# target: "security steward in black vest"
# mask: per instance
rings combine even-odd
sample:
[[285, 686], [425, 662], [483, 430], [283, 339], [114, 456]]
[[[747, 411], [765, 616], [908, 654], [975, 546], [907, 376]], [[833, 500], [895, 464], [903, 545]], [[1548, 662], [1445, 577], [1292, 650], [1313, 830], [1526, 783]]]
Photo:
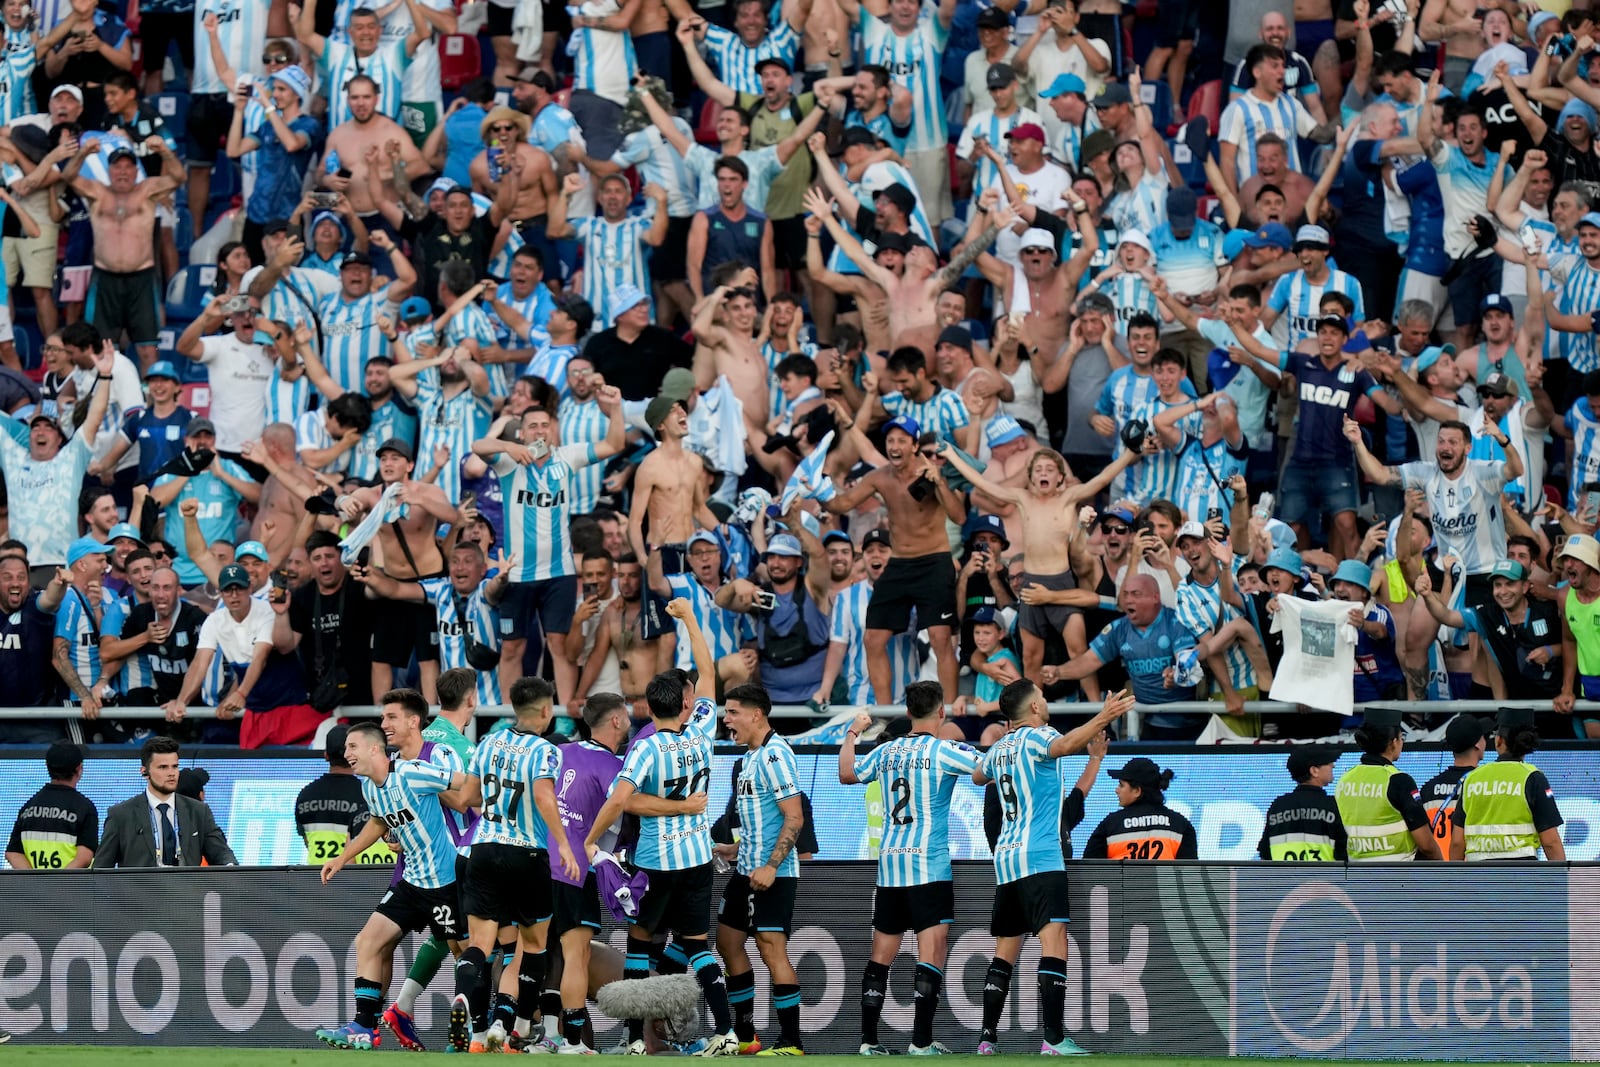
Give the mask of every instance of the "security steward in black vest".
[[1274, 799], [1269, 806], [1259, 847], [1260, 858], [1271, 861], [1345, 861], [1347, 837], [1335, 803], [1325, 790], [1333, 780], [1333, 768], [1339, 753], [1331, 745], [1313, 744], [1296, 748], [1287, 758], [1286, 767], [1296, 785], [1293, 790]]

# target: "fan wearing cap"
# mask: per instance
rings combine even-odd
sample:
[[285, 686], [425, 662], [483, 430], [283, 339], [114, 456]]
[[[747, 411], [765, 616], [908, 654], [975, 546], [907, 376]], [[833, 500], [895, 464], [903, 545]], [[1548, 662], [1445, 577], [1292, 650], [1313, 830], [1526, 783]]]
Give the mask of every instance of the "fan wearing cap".
[[1580, 217], [1575, 228], [1576, 246], [1582, 260], [1571, 265], [1565, 282], [1546, 307], [1546, 321], [1551, 328], [1558, 331], [1558, 355], [1563, 355], [1571, 368], [1594, 368], [1600, 360], [1596, 350], [1594, 309], [1600, 298], [1600, 211], [1589, 210]]
[[[305, 864], [318, 866], [341, 853], [351, 837], [356, 836], [366, 825], [370, 813], [362, 796], [361, 785], [344, 753], [348, 727], [338, 723], [326, 734], [323, 754], [329, 766], [324, 773], [306, 784], [297, 795], [294, 807], [295, 827], [306, 846]], [[395, 851], [386, 843], [380, 840], [354, 859], [357, 864], [387, 864], [395, 861]]]
[[1156, 272], [1153, 250], [1148, 236], [1138, 228], [1122, 228], [1119, 234], [1114, 263], [1096, 276], [1083, 290], [1085, 294], [1100, 291], [1108, 296], [1117, 310], [1118, 331], [1122, 333], [1126, 323], [1136, 315], [1147, 315], [1153, 318], [1161, 317], [1161, 307], [1155, 294], [1155, 286], [1162, 281]]
[[1149, 758], [1136, 757], [1119, 769], [1109, 770], [1105, 773], [1117, 781], [1116, 793], [1119, 809], [1108, 814], [1091, 834], [1084, 848], [1083, 859], [1170, 861], [1198, 859], [1197, 834], [1189, 820], [1166, 804], [1165, 793], [1175, 776], [1175, 771], [1161, 768]]
[[1463, 713], [1453, 717], [1446, 726], [1444, 740], [1453, 757], [1453, 763], [1430, 779], [1421, 787], [1421, 799], [1430, 821], [1430, 827], [1439, 844], [1441, 855], [1451, 857], [1451, 841], [1454, 830], [1453, 815], [1459, 806], [1465, 777], [1482, 763], [1489, 741], [1484, 722], [1471, 714]]
[[[985, 189], [975, 189], [976, 195], [992, 194], [1010, 204], [1033, 206], [1038, 211], [1053, 213], [1074, 202], [1071, 173], [1046, 157], [1045, 131], [1038, 121], [1018, 124], [1005, 133], [1002, 146], [984, 139], [976, 144], [975, 151], [987, 158], [996, 167], [996, 179]], [[1015, 228], [1006, 226], [997, 240], [994, 255], [1007, 264], [1020, 265], [1021, 235]]]
[[149, 484], [161, 469], [183, 450], [183, 431], [193, 414], [178, 402], [182, 390], [174, 363], [160, 359], [145, 372], [144, 379], [148, 403], [139, 410], [125, 413], [115, 441], [110, 451], [95, 465], [106, 471], [114, 471], [127, 450], [138, 445], [137, 481]]
[[826, 555], [820, 540], [798, 521], [798, 505], [784, 518], [791, 532], [773, 537], [762, 556], [765, 575], [754, 581], [737, 578], [719, 588], [714, 599], [718, 607], [754, 617], [755, 646], [758, 651], [762, 684], [773, 700], [782, 703], [801, 703], [811, 698], [821, 688], [830, 636], [831, 589]]
[[845, 703], [864, 705], [888, 702], [916, 677], [920, 664], [914, 633], [909, 631], [890, 637], [885, 653], [890, 661], [891, 693], [879, 701], [874, 695], [867, 658], [866, 615], [873, 589], [891, 558], [890, 531], [881, 527], [867, 531], [861, 546], [862, 578], [835, 592], [830, 621], [830, 644], [822, 684], [812, 698], [820, 704], [832, 703], [842, 671]]
[[397, 253], [393, 241], [385, 230], [375, 230], [371, 237], [372, 247], [388, 253], [394, 277], [383, 289], [373, 290], [373, 258], [362, 252], [347, 253], [339, 265], [340, 291], [321, 300], [318, 306], [318, 317], [322, 326], [321, 360], [332, 378], [346, 391], [357, 390], [362, 384], [366, 362], [389, 348], [381, 329], [375, 329], [378, 316], [409, 297], [418, 284], [418, 274], [407, 258]]
[[1521, 395], [1517, 382], [1511, 374], [1495, 371], [1484, 376], [1477, 388], [1481, 405], [1467, 421], [1472, 434], [1470, 455], [1474, 460], [1503, 461], [1511, 451], [1517, 454], [1523, 469], [1516, 477], [1508, 479], [1505, 491], [1519, 511], [1532, 511], [1540, 505], [1544, 478], [1545, 454], [1542, 445], [1551, 422], [1545, 406]]
[[592, 263], [604, 264], [603, 269], [584, 270], [581, 295], [597, 310], [602, 310], [602, 326], [614, 326], [625, 312], [638, 305], [633, 294], [641, 294], [647, 303], [652, 285], [645, 247], [660, 247], [666, 239], [669, 219], [665, 190], [655, 185], [645, 187], [644, 194], [655, 202], [656, 210], [649, 216], [627, 214], [633, 190], [622, 175], [608, 175], [599, 182], [598, 199], [602, 214], [575, 219], [567, 218], [568, 199], [585, 189], [585, 179], [579, 174], [568, 174], [557, 194], [546, 233], [551, 240], [573, 239], [585, 247]]
[[1575, 694], [1581, 690], [1584, 700], [1600, 700], [1600, 613], [1592, 609], [1600, 599], [1600, 543], [1591, 535], [1571, 534], [1556, 559], [1567, 584], [1557, 592], [1562, 618], [1562, 687], [1552, 704], [1556, 713], [1575, 714], [1574, 725], [1579, 737], [1600, 737], [1600, 719], [1592, 712], [1574, 713]]
[[9, 839], [5, 846], [5, 862], [13, 870], [49, 870], [84, 869], [90, 866], [100, 841], [100, 821], [97, 806], [77, 788], [83, 778], [85, 750], [80, 745], [61, 738], [50, 744], [43, 757], [49, 781], [20, 806], [17, 812]]
[[1359, 763], [1339, 778], [1334, 792], [1340, 816], [1348, 835], [1348, 859], [1353, 862], [1429, 860], [1443, 859], [1414, 779], [1393, 764], [1405, 745], [1400, 712], [1393, 708], [1368, 707], [1361, 726], [1356, 729], [1353, 739], [1363, 752]]
[[1034, 682], [1022, 678], [1007, 685], [999, 695], [999, 708], [1008, 732], [984, 754], [972, 778], [979, 786], [995, 781], [1004, 818], [993, 852], [997, 886], [989, 925], [996, 944], [985, 982], [980, 1054], [995, 1054], [998, 1026], [1025, 937], [1031, 933], [1039, 939], [1038, 988], [1039, 1019], [1043, 1035], [1042, 1054], [1077, 1055], [1085, 1052], [1064, 1033], [1069, 888], [1059, 830], [1063, 791], [1059, 761], [1093, 743], [1115, 721], [1134, 707], [1134, 699], [1126, 690], [1108, 696], [1094, 717], [1064, 736], [1050, 726], [1044, 695]]
[[[323, 272], [338, 277], [341, 260], [345, 251], [367, 252], [370, 246], [369, 231], [343, 194], [330, 194], [336, 198], [332, 209], [320, 208], [316, 197], [327, 194], [307, 192], [289, 217], [289, 223], [310, 235], [302, 262], [307, 269]], [[447, 179], [438, 179], [435, 184], [447, 183]]]
[[980, 192], [994, 186], [998, 180], [1000, 168], [1004, 161], [989, 153], [975, 152], [980, 143], [999, 144], [1019, 128], [1030, 124], [1042, 129], [1042, 118], [1032, 109], [1022, 105], [1023, 90], [1015, 68], [1008, 62], [996, 62], [990, 65], [985, 75], [985, 86], [991, 101], [991, 107], [973, 111], [963, 129], [957, 147], [957, 181]]
[[1513, 395], [1532, 396], [1526, 365], [1529, 361], [1541, 364], [1535, 372], [1535, 383], [1542, 385], [1542, 361], [1534, 357], [1531, 347], [1535, 340], [1526, 329], [1517, 325], [1515, 297], [1495, 291], [1486, 295], [1479, 304], [1481, 340], [1455, 357], [1462, 379], [1483, 383], [1491, 373], [1503, 373], [1515, 384]]
[[[905, 87], [892, 79], [887, 68], [869, 63], [852, 75], [819, 78], [811, 84], [820, 104], [844, 124], [843, 146], [845, 163], [850, 166], [849, 149], [853, 147], [876, 150], [880, 142], [902, 154], [910, 131], [913, 101]], [[980, 48], [968, 56], [969, 88], [973, 63], [982, 61], [977, 74], [977, 84], [981, 87], [988, 65]], [[904, 174], [904, 182], [914, 183], [914, 179], [897, 163], [894, 167]], [[984, 32], [979, 28], [980, 41]]]
[[1173, 543], [1189, 566], [1189, 573], [1176, 591], [1176, 614], [1198, 641], [1197, 654], [1214, 677], [1211, 699], [1222, 699], [1230, 714], [1241, 714], [1244, 700], [1256, 700], [1271, 689], [1272, 673], [1268, 657], [1236, 584], [1231, 547], [1223, 538], [1215, 538], [1206, 525], [1191, 519], [1179, 529]]
[[[211, 402], [209, 414], [216, 436], [214, 447], [236, 459], [246, 442], [258, 438], [265, 423], [266, 399], [279, 374], [276, 347], [257, 342], [257, 322], [263, 316], [260, 299], [240, 294], [222, 294], [213, 298], [197, 320], [187, 326], [178, 337], [175, 346], [176, 354], [204, 366], [209, 373]], [[299, 291], [314, 299], [313, 290], [305, 287]], [[287, 376], [292, 379], [299, 372], [291, 370]], [[215, 332], [226, 325], [227, 333]], [[295, 284], [287, 278], [284, 284]]]
[[1475, 696], [1491, 695], [1497, 699], [1552, 699], [1560, 693], [1562, 672], [1561, 614], [1555, 601], [1529, 596], [1529, 575], [1523, 563], [1511, 558], [1497, 562], [1490, 574], [1491, 602], [1481, 605], [1452, 607], [1434, 590], [1430, 576], [1425, 571], [1410, 582], [1435, 622], [1476, 633], [1497, 669], [1488, 673], [1488, 688], [1474, 684]]
[[1340, 753], [1331, 745], [1311, 744], [1297, 747], [1287, 757], [1286, 768], [1295, 784], [1294, 789], [1274, 799], [1268, 806], [1258, 850], [1261, 859], [1276, 862], [1344, 862], [1347, 858], [1346, 847], [1347, 835], [1334, 800], [1325, 791], [1333, 781], [1333, 767]]
[[1361, 605], [1348, 613], [1348, 621], [1358, 632], [1353, 683], [1353, 699], [1358, 704], [1384, 699], [1407, 699], [1406, 680], [1397, 657], [1395, 621], [1389, 610], [1374, 598], [1372, 592], [1373, 576], [1371, 568], [1358, 560], [1348, 559], [1341, 562], [1329, 582], [1330, 591], [1335, 599]]
[[259, 505], [264, 490], [239, 463], [215, 455], [217, 431], [211, 420], [195, 416], [184, 429], [184, 453], [157, 478], [150, 491], [150, 501], [166, 509], [165, 540], [181, 549], [173, 565], [186, 589], [201, 584], [205, 578], [195, 560], [184, 550], [186, 507], [190, 502], [205, 544], [234, 539], [239, 507], [244, 501]]
[[1532, 710], [1503, 708], [1497, 714], [1494, 744], [1497, 758], [1470, 771], [1464, 779], [1460, 803], [1451, 814], [1450, 860], [1458, 862], [1529, 861], [1537, 859], [1541, 849], [1547, 862], [1563, 862], [1567, 859], [1559, 828], [1564, 823], [1547, 777], [1525, 759], [1540, 744]]
[[1270, 329], [1281, 316], [1288, 315], [1287, 349], [1297, 350], [1303, 341], [1315, 339], [1322, 315], [1322, 297], [1329, 291], [1343, 293], [1354, 304], [1353, 317], [1358, 322], [1366, 318], [1361, 283], [1356, 277], [1328, 266], [1331, 238], [1327, 230], [1319, 225], [1303, 225], [1296, 232], [1291, 250], [1301, 265], [1298, 270], [1278, 276], [1261, 316], [1262, 323]]
[[[987, 86], [988, 75], [995, 64], [1010, 64], [1017, 51], [1016, 45], [1012, 43], [1012, 24], [1009, 12], [998, 8], [985, 8], [979, 11], [975, 24], [978, 47], [966, 56], [963, 67], [962, 98], [968, 117], [991, 107], [991, 99]], [[1029, 107], [1032, 102], [1028, 86], [1024, 83], [1019, 85], [1018, 103]]]
[[[116, 665], [103, 661], [98, 638], [103, 618], [118, 598], [102, 584], [112, 547], [88, 537], [80, 537], [69, 545], [66, 558], [71, 580], [56, 614], [51, 659], [57, 673], [80, 705], [86, 720], [98, 719], [102, 707], [115, 693]], [[103, 733], [111, 741], [123, 740], [113, 725]]]
[[[332, 412], [344, 397], [363, 401], [368, 417], [367, 423], [346, 456], [344, 470], [348, 477], [368, 481], [378, 478], [377, 450], [382, 442], [394, 438], [414, 442], [418, 432], [418, 413], [415, 407], [396, 390], [390, 376], [394, 361], [386, 354], [376, 354], [369, 359], [363, 372], [364, 388], [359, 391], [346, 391], [330, 376], [313, 346], [305, 343], [299, 349], [306, 377], [320, 396], [323, 412]], [[400, 307], [400, 319], [415, 318], [431, 321], [431, 313], [426, 302], [419, 297], [410, 297]], [[327, 441], [319, 441], [319, 447], [326, 448], [339, 442], [330, 425]], [[393, 324], [384, 316], [379, 316], [377, 324], [380, 330], [391, 329]], [[399, 334], [386, 334], [391, 344], [397, 340]], [[360, 409], [346, 405], [342, 407], [347, 413]], [[354, 427], [359, 419], [348, 424]]]
[[[1099, 234], [1085, 203], [1069, 188], [1062, 194], [1074, 216], [1076, 232], [1052, 216], [1051, 209], [1032, 202], [1019, 205], [1020, 215], [1033, 221], [1018, 239], [1012, 227], [1006, 231], [1006, 243], [1014, 243], [1015, 251], [1008, 259], [1001, 241], [997, 241], [995, 255], [980, 255], [976, 264], [980, 274], [1000, 291], [998, 308], [1006, 309], [1008, 333], [1015, 322], [1019, 343], [1025, 345], [1030, 360], [1038, 360], [1041, 368], [1049, 367], [1058, 376], [1065, 373], [1070, 365], [1051, 356], [1067, 344], [1071, 310], [1082, 280], [1099, 249]], [[1059, 246], [1070, 241], [1073, 253], [1062, 261]]]

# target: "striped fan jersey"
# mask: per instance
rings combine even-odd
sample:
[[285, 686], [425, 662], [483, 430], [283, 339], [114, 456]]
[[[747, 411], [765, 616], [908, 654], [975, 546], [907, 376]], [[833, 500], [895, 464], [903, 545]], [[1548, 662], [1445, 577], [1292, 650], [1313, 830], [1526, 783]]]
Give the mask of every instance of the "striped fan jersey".
[[543, 461], [520, 465], [502, 453], [490, 465], [502, 484], [508, 552], [519, 557], [519, 564], [510, 580], [517, 582], [539, 581], [576, 574], [568, 528], [571, 511], [567, 497], [575, 470], [596, 462], [596, 449], [592, 443], [564, 445], [553, 450]]

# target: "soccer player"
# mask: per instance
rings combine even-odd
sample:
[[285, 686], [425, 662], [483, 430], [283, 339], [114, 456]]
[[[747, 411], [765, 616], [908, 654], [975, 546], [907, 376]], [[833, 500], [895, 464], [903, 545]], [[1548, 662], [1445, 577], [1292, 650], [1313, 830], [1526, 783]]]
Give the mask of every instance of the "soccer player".
[[[405, 933], [426, 929], [443, 941], [458, 940], [464, 933], [456, 883], [456, 852], [438, 799], [460, 810], [467, 806], [460, 792], [467, 777], [421, 761], [389, 758], [384, 729], [369, 722], [349, 728], [344, 756], [363, 779], [363, 794], [372, 815], [364, 829], [335, 857], [323, 864], [321, 878], [326, 884], [344, 865], [381, 839], [387, 831], [393, 833], [407, 860], [403, 877], [385, 893], [357, 939], [358, 976], [355, 981], [356, 1019], [340, 1027], [318, 1029], [316, 1038], [333, 1047], [370, 1050], [381, 1042], [377, 1029], [385, 984], [376, 977], [390, 968], [393, 951]], [[420, 719], [428, 705], [418, 692], [403, 689], [386, 692], [380, 702], [386, 718], [403, 709], [409, 718]]]
[[[590, 738], [560, 746], [561, 788], [556, 796], [565, 837], [574, 849], [581, 849], [606, 800], [607, 792], [624, 765], [619, 754], [628, 742], [631, 726], [628, 702], [615, 693], [593, 693], [585, 701], [582, 713]], [[552, 869], [554, 908], [553, 930], [559, 941], [563, 961], [560, 985], [562, 1049], [581, 1055], [591, 1051], [582, 1039], [590, 1020], [586, 1009], [591, 941], [601, 931], [602, 915], [596, 879], [585, 857], [575, 878], [561, 868]], [[602, 827], [599, 842], [609, 850], [614, 843], [613, 827]], [[555, 1037], [548, 1014], [545, 1021], [545, 1038]]]
[[[671, 929], [704, 992], [717, 1030], [704, 1051], [705, 1056], [738, 1055], [739, 1041], [734, 1031], [722, 969], [708, 949], [713, 871], [710, 823], [704, 807], [713, 769], [716, 667], [688, 600], [675, 597], [666, 610], [684, 629], [698, 674], [692, 712], [683, 718], [683, 682], [677, 672], [664, 672], [650, 682], [646, 694], [656, 732], [633, 743], [609, 797], [585, 837], [585, 850], [591, 864], [601, 836], [626, 810], [640, 816], [640, 831], [633, 858], [650, 881], [627, 937], [626, 979], [644, 978], [649, 971], [653, 933]], [[644, 1054], [643, 1019], [627, 1019], [629, 1054]]]
[[1024, 678], [1006, 685], [997, 701], [1009, 732], [987, 752], [972, 778], [981, 786], [996, 781], [1004, 820], [994, 851], [997, 887], [989, 932], [997, 939], [984, 987], [979, 1055], [998, 1055], [998, 1026], [1023, 941], [1029, 932], [1038, 937], [1042, 951], [1038, 967], [1039, 1011], [1044, 1034], [1041, 1055], [1082, 1055], [1085, 1051], [1065, 1035], [1067, 881], [1059, 831], [1062, 788], [1058, 760], [1079, 751], [1136, 703], [1127, 689], [1108, 696], [1096, 716], [1064, 736], [1048, 725], [1048, 706], [1038, 686]]
[[727, 970], [728, 999], [734, 1008], [740, 1055], [754, 1054], [763, 1048], [754, 1028], [754, 971], [744, 945], [752, 935], [771, 977], [773, 1000], [782, 1034], [769, 1055], [802, 1055], [799, 980], [787, 952], [799, 879], [796, 845], [804, 820], [797, 768], [791, 747], [770, 726], [771, 698], [762, 686], [744, 683], [727, 691], [723, 717], [732, 740], [747, 749], [734, 790], [741, 834], [738, 844], [714, 846], [721, 856], [735, 862], [735, 872], [726, 883], [718, 921], [717, 948]]
[[[487, 954], [502, 924], [517, 925], [524, 953], [517, 986], [530, 984], [535, 1001], [522, 1012], [531, 1014], [549, 966], [545, 946], [551, 911], [549, 827], [560, 824], [554, 782], [559, 755], [555, 746], [539, 736], [550, 723], [554, 688], [541, 678], [524, 677], [513, 686], [512, 703], [516, 718], [514, 727], [492, 733], [474, 749], [467, 771], [466, 798], [480, 810], [480, 821], [468, 862], [464, 902], [468, 920], [468, 944], [456, 966], [456, 992], [450, 1011], [449, 1042], [458, 1052], [468, 1050], [470, 1017], [488, 1053], [501, 1052], [519, 1012], [516, 998], [502, 991], [496, 999], [493, 1022], [488, 1024], [487, 984], [480, 979], [488, 964]], [[561, 868], [571, 878], [580, 871], [565, 834], [556, 837]]]
[[914, 682], [905, 687], [905, 704], [912, 723], [910, 734], [881, 744], [857, 759], [854, 743], [873, 720], [863, 712], [852, 722], [839, 753], [839, 780], [846, 785], [882, 780], [887, 814], [883, 831], [873, 903], [873, 938], [871, 954], [862, 979], [862, 1055], [889, 1055], [889, 1050], [879, 1041], [879, 1022], [887, 990], [890, 969], [908, 929], [916, 934], [918, 959], [914, 983], [915, 1012], [910, 1053], [917, 1056], [950, 1052], [931, 1038], [948, 948], [948, 926], [954, 919], [954, 891], [948, 844], [949, 805], [957, 778], [973, 773], [979, 757], [971, 746], [938, 738], [944, 710], [943, 688], [936, 682]]

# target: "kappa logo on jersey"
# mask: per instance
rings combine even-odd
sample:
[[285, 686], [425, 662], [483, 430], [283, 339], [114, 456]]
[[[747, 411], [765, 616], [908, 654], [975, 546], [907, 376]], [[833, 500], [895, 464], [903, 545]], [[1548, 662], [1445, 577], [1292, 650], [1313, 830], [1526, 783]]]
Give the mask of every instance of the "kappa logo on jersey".
[[22, 646], [19, 633], [7, 633], [0, 640], [0, 650], [20, 650]]

